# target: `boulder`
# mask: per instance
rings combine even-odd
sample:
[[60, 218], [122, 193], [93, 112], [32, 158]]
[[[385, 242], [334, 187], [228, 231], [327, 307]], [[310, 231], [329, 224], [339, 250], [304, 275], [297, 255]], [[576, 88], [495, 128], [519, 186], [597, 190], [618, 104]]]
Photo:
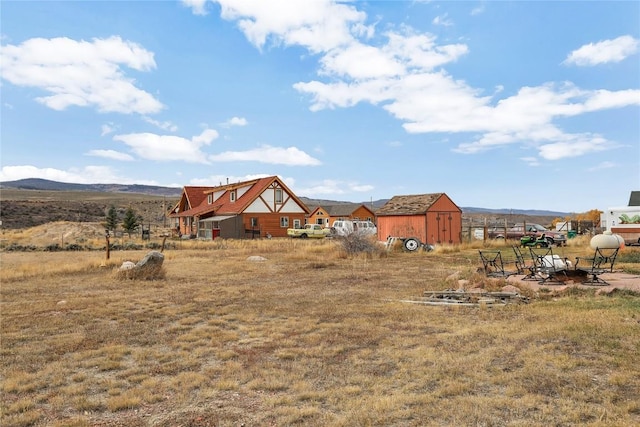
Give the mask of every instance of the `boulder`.
[[164, 255], [157, 251], [151, 251], [141, 260], [135, 265], [135, 268], [140, 269], [155, 269], [161, 267], [163, 263], [164, 259]]

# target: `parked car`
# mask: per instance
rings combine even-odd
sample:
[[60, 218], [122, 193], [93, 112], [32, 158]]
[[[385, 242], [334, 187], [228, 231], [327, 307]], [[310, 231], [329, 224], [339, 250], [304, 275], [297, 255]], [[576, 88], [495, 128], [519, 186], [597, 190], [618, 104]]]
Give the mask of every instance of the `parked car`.
[[354, 232], [369, 235], [377, 235], [377, 228], [375, 224], [370, 221], [346, 220], [335, 220], [332, 225], [330, 229], [331, 235], [338, 236], [345, 236]]
[[295, 237], [304, 239], [309, 238], [324, 238], [329, 234], [329, 230], [317, 224], [306, 224], [302, 229], [291, 228], [287, 229], [287, 235], [290, 237]]
[[377, 228], [375, 224], [371, 221], [353, 221], [353, 225], [354, 231], [362, 234], [371, 235], [377, 235]]
[[515, 239], [519, 240], [526, 235], [538, 239], [543, 238], [547, 241], [549, 245], [556, 245], [561, 246], [566, 244], [567, 238], [565, 234], [547, 229], [539, 224], [531, 223], [526, 223], [526, 231], [525, 228], [525, 224], [517, 224], [510, 228], [506, 229], [498, 227], [494, 228], [488, 230], [488, 237], [494, 239]]

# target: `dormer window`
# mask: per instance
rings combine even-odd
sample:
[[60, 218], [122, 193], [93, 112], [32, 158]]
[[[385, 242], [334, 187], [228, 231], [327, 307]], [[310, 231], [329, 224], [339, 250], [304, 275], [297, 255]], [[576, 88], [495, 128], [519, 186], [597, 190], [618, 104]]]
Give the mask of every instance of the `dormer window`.
[[207, 202], [208, 204], [212, 204], [213, 200], [213, 194], [208, 194], [207, 198]]
[[232, 190], [231, 192], [230, 190], [230, 200], [231, 202], [235, 202], [237, 197], [237, 193], [236, 190]]

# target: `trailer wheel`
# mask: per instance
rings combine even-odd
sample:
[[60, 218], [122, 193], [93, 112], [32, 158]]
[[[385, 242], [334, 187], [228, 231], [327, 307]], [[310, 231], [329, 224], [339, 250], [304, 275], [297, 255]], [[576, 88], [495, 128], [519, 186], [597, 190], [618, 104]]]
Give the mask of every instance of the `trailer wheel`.
[[406, 251], [413, 252], [419, 249], [422, 245], [419, 239], [418, 238], [410, 237], [412, 238], [408, 238], [403, 241], [403, 247]]

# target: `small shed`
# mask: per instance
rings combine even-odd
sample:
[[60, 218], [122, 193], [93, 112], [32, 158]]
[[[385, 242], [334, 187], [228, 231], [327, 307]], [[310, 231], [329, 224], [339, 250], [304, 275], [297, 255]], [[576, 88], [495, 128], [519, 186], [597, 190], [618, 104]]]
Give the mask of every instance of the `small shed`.
[[434, 193], [430, 194], [395, 196], [376, 212], [378, 235], [379, 240], [385, 240], [389, 237], [418, 237], [422, 243], [431, 244], [460, 244], [462, 237], [462, 210], [444, 193]]

